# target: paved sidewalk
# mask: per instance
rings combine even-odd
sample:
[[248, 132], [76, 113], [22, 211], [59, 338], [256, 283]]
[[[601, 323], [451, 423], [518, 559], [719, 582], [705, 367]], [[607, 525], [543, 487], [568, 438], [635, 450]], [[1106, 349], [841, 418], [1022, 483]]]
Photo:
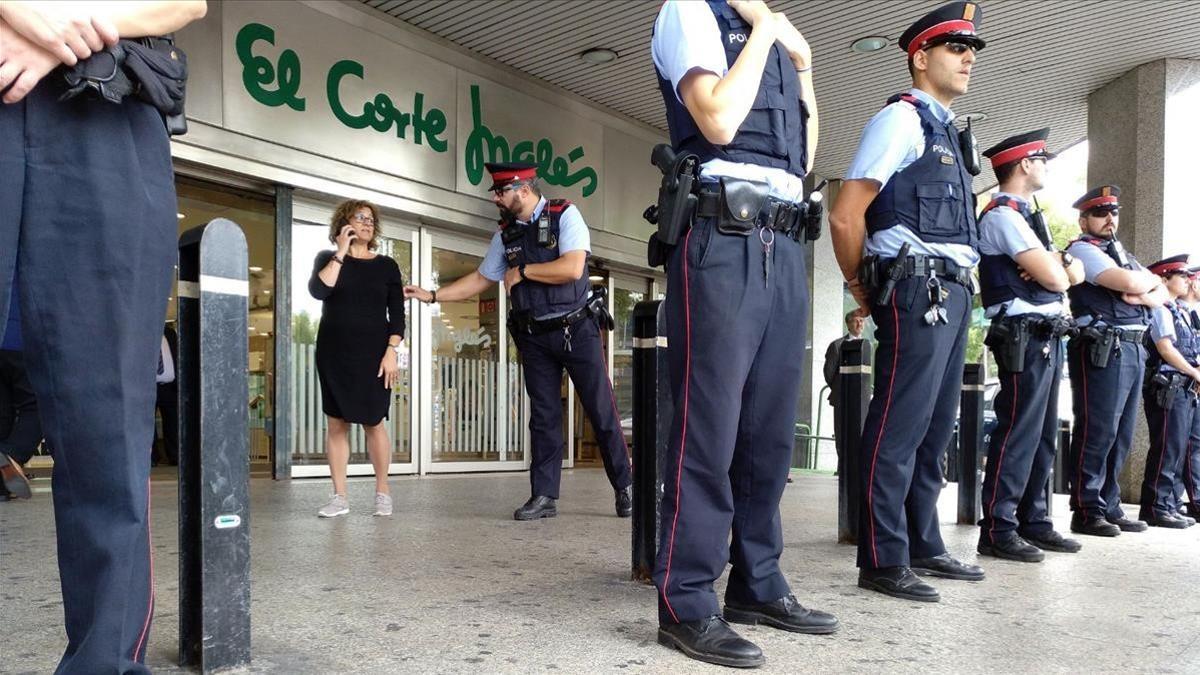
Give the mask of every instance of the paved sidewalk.
[[[351, 481], [351, 515], [324, 521], [314, 515], [329, 494], [327, 480], [252, 481], [253, 672], [282, 673], [675, 673], [730, 672], [696, 663], [656, 644], [654, 589], [629, 581], [630, 520], [613, 517], [611, 492], [601, 470], [565, 471], [558, 518], [528, 523], [511, 521], [511, 511], [527, 498], [527, 474], [486, 474], [394, 479], [395, 517], [372, 518], [372, 482]], [[1034, 565], [983, 559], [989, 578], [981, 583], [938, 581], [942, 603], [929, 605], [892, 599], [857, 589], [853, 547], [836, 545], [836, 482], [830, 476], [802, 475], [787, 489], [783, 503], [786, 543], [783, 564], [802, 603], [836, 613], [844, 629], [832, 637], [799, 636], [757, 626], [743, 632], [762, 646], [769, 661], [759, 672], [984, 673], [1109, 672], [1200, 673], [1200, 527], [1123, 535], [1112, 540], [1083, 537], [1084, 551], [1074, 555], [1048, 553], [1045, 563]], [[64, 645], [48, 481], [40, 480], [32, 501], [0, 503], [0, 673], [50, 673]], [[173, 483], [157, 481], [152, 485], [157, 607], [147, 661], [156, 672], [176, 673], [177, 591], [176, 493]], [[954, 555], [975, 561], [976, 528], [954, 525], [954, 484], [942, 496], [943, 533]], [[1065, 531], [1068, 515], [1064, 498], [1055, 503], [1056, 521]]]

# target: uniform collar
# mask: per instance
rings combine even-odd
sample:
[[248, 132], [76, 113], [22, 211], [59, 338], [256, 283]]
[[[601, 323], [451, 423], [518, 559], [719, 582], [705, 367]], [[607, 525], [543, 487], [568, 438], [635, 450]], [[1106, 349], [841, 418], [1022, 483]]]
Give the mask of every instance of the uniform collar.
[[1028, 201], [1019, 195], [1013, 193], [1009, 193], [1004, 191], [999, 191], [996, 193], [996, 197], [1000, 197], [1003, 196], [1024, 205], [1028, 205], [1030, 203]]
[[545, 207], [547, 203], [547, 199], [543, 196], [539, 200], [532, 213], [529, 221], [525, 221], [517, 220], [518, 223], [523, 224], [529, 224], [538, 220], [542, 211]]
[[937, 119], [947, 124], [953, 121], [955, 117], [954, 113], [950, 109], [945, 107], [928, 93], [914, 87], [909, 89], [907, 93], [919, 99], [926, 104]]

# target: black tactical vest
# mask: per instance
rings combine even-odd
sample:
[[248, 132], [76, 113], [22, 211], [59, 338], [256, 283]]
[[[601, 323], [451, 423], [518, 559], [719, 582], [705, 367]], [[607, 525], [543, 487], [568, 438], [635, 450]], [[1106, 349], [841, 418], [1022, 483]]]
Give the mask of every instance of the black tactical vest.
[[[1035, 280], [1027, 281], [1021, 278], [1020, 269], [1015, 260], [1005, 253], [994, 255], [981, 255], [980, 278], [982, 300], [984, 307], [990, 307], [1019, 298], [1033, 305], [1043, 305], [1061, 301], [1063, 294], [1047, 290]], [[999, 195], [984, 208], [979, 218], [981, 222], [986, 214], [996, 207], [1006, 206], [1016, 211], [1033, 227], [1032, 212], [1026, 202], [1003, 195]]]
[[[558, 242], [560, 220], [563, 213], [571, 204], [567, 200], [548, 200], [541, 214], [530, 223], [511, 223], [502, 227], [501, 236], [504, 248], [506, 262], [509, 268], [519, 267], [523, 264], [550, 262], [560, 258]], [[585, 306], [590, 289], [586, 272], [580, 279], [560, 284], [547, 284], [531, 280], [524, 280], [513, 287], [510, 299], [510, 311], [528, 311], [533, 318], [538, 318], [566, 313]], [[549, 237], [546, 245], [538, 244], [539, 221], [545, 219]]]
[[[1149, 323], [1149, 312], [1145, 307], [1124, 302], [1119, 292], [1086, 281], [1069, 288], [1068, 293], [1072, 313], [1077, 319], [1087, 315], [1113, 326], [1140, 324], [1144, 326]], [[1077, 240], [1100, 248], [1124, 269], [1133, 270], [1141, 269], [1132, 255], [1127, 255], [1127, 259], [1123, 265], [1115, 245], [1116, 240], [1107, 240], [1084, 235]]]

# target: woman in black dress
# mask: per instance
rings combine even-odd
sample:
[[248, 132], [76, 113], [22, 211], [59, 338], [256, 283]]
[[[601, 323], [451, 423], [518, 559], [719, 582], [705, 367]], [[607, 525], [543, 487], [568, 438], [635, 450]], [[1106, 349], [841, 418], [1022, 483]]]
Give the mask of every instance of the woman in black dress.
[[331, 220], [329, 240], [336, 245], [336, 251], [323, 251], [317, 255], [308, 288], [313, 297], [324, 302], [316, 343], [316, 365], [321, 388], [323, 412], [328, 416], [327, 454], [335, 495], [317, 512], [320, 517], [333, 518], [349, 512], [346, 488], [350, 424], [362, 424], [376, 479], [375, 516], [391, 516], [392, 506], [387, 478], [392, 449], [385, 424], [391, 400], [391, 387], [399, 382], [399, 357], [405, 330], [403, 283], [398, 265], [392, 258], [376, 254], [379, 219], [378, 207], [368, 201], [352, 200], [339, 204]]

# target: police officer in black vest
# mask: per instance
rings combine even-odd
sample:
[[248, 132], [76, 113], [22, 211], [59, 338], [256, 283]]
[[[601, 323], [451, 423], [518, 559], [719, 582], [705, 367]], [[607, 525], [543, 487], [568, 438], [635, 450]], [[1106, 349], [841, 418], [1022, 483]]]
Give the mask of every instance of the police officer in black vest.
[[861, 463], [864, 501], [858, 536], [859, 586], [903, 599], [937, 602], [938, 592], [916, 574], [975, 581], [984, 579], [983, 570], [950, 557], [941, 539], [936, 504], [942, 485], [940, 462], [955, 423], [973, 293], [971, 269], [979, 260], [972, 179], [979, 162], [973, 139], [959, 134], [949, 105], [966, 91], [977, 52], [986, 45], [976, 32], [983, 13], [974, 2], [954, 2], [930, 12], [904, 31], [898, 45], [906, 52], [913, 88], [891, 98], [866, 126], [858, 151], [830, 213], [834, 250], [845, 279], [864, 313], [869, 312], [877, 325], [874, 394], [863, 430]]
[[1139, 518], [1151, 526], [1181, 529], [1191, 526], [1195, 521], [1179, 513], [1182, 508], [1175, 490], [1184, 466], [1200, 384], [1200, 344], [1184, 299], [1190, 292], [1191, 283], [1187, 263], [1187, 254], [1165, 258], [1151, 265], [1148, 270], [1160, 277], [1170, 299], [1151, 313], [1144, 393], [1144, 406], [1150, 440], [1150, 450], [1147, 456], [1142, 487]]
[[1116, 237], [1119, 224], [1119, 187], [1107, 185], [1092, 189], [1073, 204], [1080, 213], [1081, 236], [1068, 247], [1068, 252], [1085, 266], [1085, 282], [1069, 289], [1070, 307], [1080, 331], [1068, 341], [1068, 365], [1072, 387], [1074, 420], [1071, 454], [1067, 468], [1072, 514], [1071, 528], [1074, 532], [1097, 536], [1116, 536], [1123, 532], [1140, 532], [1148, 528], [1144, 522], [1127, 518], [1121, 507], [1118, 477], [1131, 449], [1147, 354], [1142, 343], [1151, 308], [1161, 306], [1168, 298], [1159, 278], [1142, 268]]
[[[5, 329], [13, 267], [20, 261], [20, 299], [24, 358], [45, 436], [54, 449], [53, 495], [67, 647], [57, 670], [61, 673], [149, 673], [144, 664], [153, 616], [152, 555], [149, 531], [149, 447], [154, 435], [155, 369], [177, 246], [176, 200], [166, 113], [126, 89], [109, 99], [91, 95], [86, 83], [68, 101], [72, 77], [91, 64], [107, 64], [103, 86], [138, 78], [137, 72], [114, 66], [113, 53], [141, 49], [125, 41], [168, 34], [205, 15], [205, 2], [102, 2], [0, 2], [0, 331]], [[141, 80], [162, 93], [164, 82]]]
[[[665, 304], [675, 414], [671, 426], [661, 516], [660, 548], [653, 578], [659, 591], [659, 642], [698, 660], [732, 666], [755, 666], [765, 662], [761, 650], [731, 629], [726, 621], [766, 625], [791, 632], [830, 633], [839, 627], [835, 617], [799, 605], [778, 563], [783, 547], [779, 502], [786, 484], [799, 396], [808, 306], [803, 219], [804, 177], [816, 145], [816, 112], [810, 47], [788, 20], [759, 2], [667, 2], [662, 6], [654, 27], [652, 50], [674, 151], [694, 156], [699, 166], [698, 204], [667, 261], [668, 287]], [[732, 565], [722, 609], [712, 584]]]
[[1028, 563], [1044, 559], [1043, 550], [1077, 552], [1081, 544], [1056, 532], [1048, 515], [1045, 490], [1053, 467], [1058, 427], [1058, 396], [1062, 362], [1061, 339], [1072, 326], [1066, 312], [1064, 291], [1083, 280], [1083, 265], [1068, 254], [1056, 251], [1044, 218], [1033, 200], [1033, 193], [1044, 187], [1047, 161], [1055, 156], [1046, 149], [1047, 128], [1007, 138], [983, 153], [990, 160], [1000, 189], [979, 217], [981, 265], [980, 274], [982, 301], [991, 324], [986, 340], [999, 366], [1000, 390], [995, 400], [997, 426], [990, 436], [982, 498], [984, 512], [978, 546], [979, 553]]
[[[1176, 482], [1176, 502], [1182, 505], [1179, 513], [1193, 520], [1200, 518], [1200, 409], [1194, 413], [1182, 468]], [[1195, 266], [1188, 269], [1191, 282], [1188, 294], [1182, 300], [1191, 323], [1194, 335], [1200, 343], [1200, 290], [1200, 267]], [[1186, 494], [1187, 502], [1183, 502]]]
[[479, 269], [438, 290], [428, 291], [417, 286], [405, 286], [405, 295], [425, 302], [456, 301], [477, 295], [502, 280], [510, 296], [508, 328], [520, 353], [526, 389], [531, 400], [530, 429], [533, 458], [530, 469], [531, 498], [513, 513], [516, 521], [556, 517], [563, 450], [561, 386], [564, 367], [573, 383], [596, 435], [608, 479], [615, 490], [615, 511], [620, 518], [632, 515], [630, 463], [602, 348], [601, 327], [612, 329], [604, 294], [589, 295], [587, 261], [590, 251], [590, 236], [578, 208], [564, 200], [546, 200], [538, 187], [535, 163], [486, 163], [492, 182], [493, 201], [501, 211], [500, 230], [495, 234]]

